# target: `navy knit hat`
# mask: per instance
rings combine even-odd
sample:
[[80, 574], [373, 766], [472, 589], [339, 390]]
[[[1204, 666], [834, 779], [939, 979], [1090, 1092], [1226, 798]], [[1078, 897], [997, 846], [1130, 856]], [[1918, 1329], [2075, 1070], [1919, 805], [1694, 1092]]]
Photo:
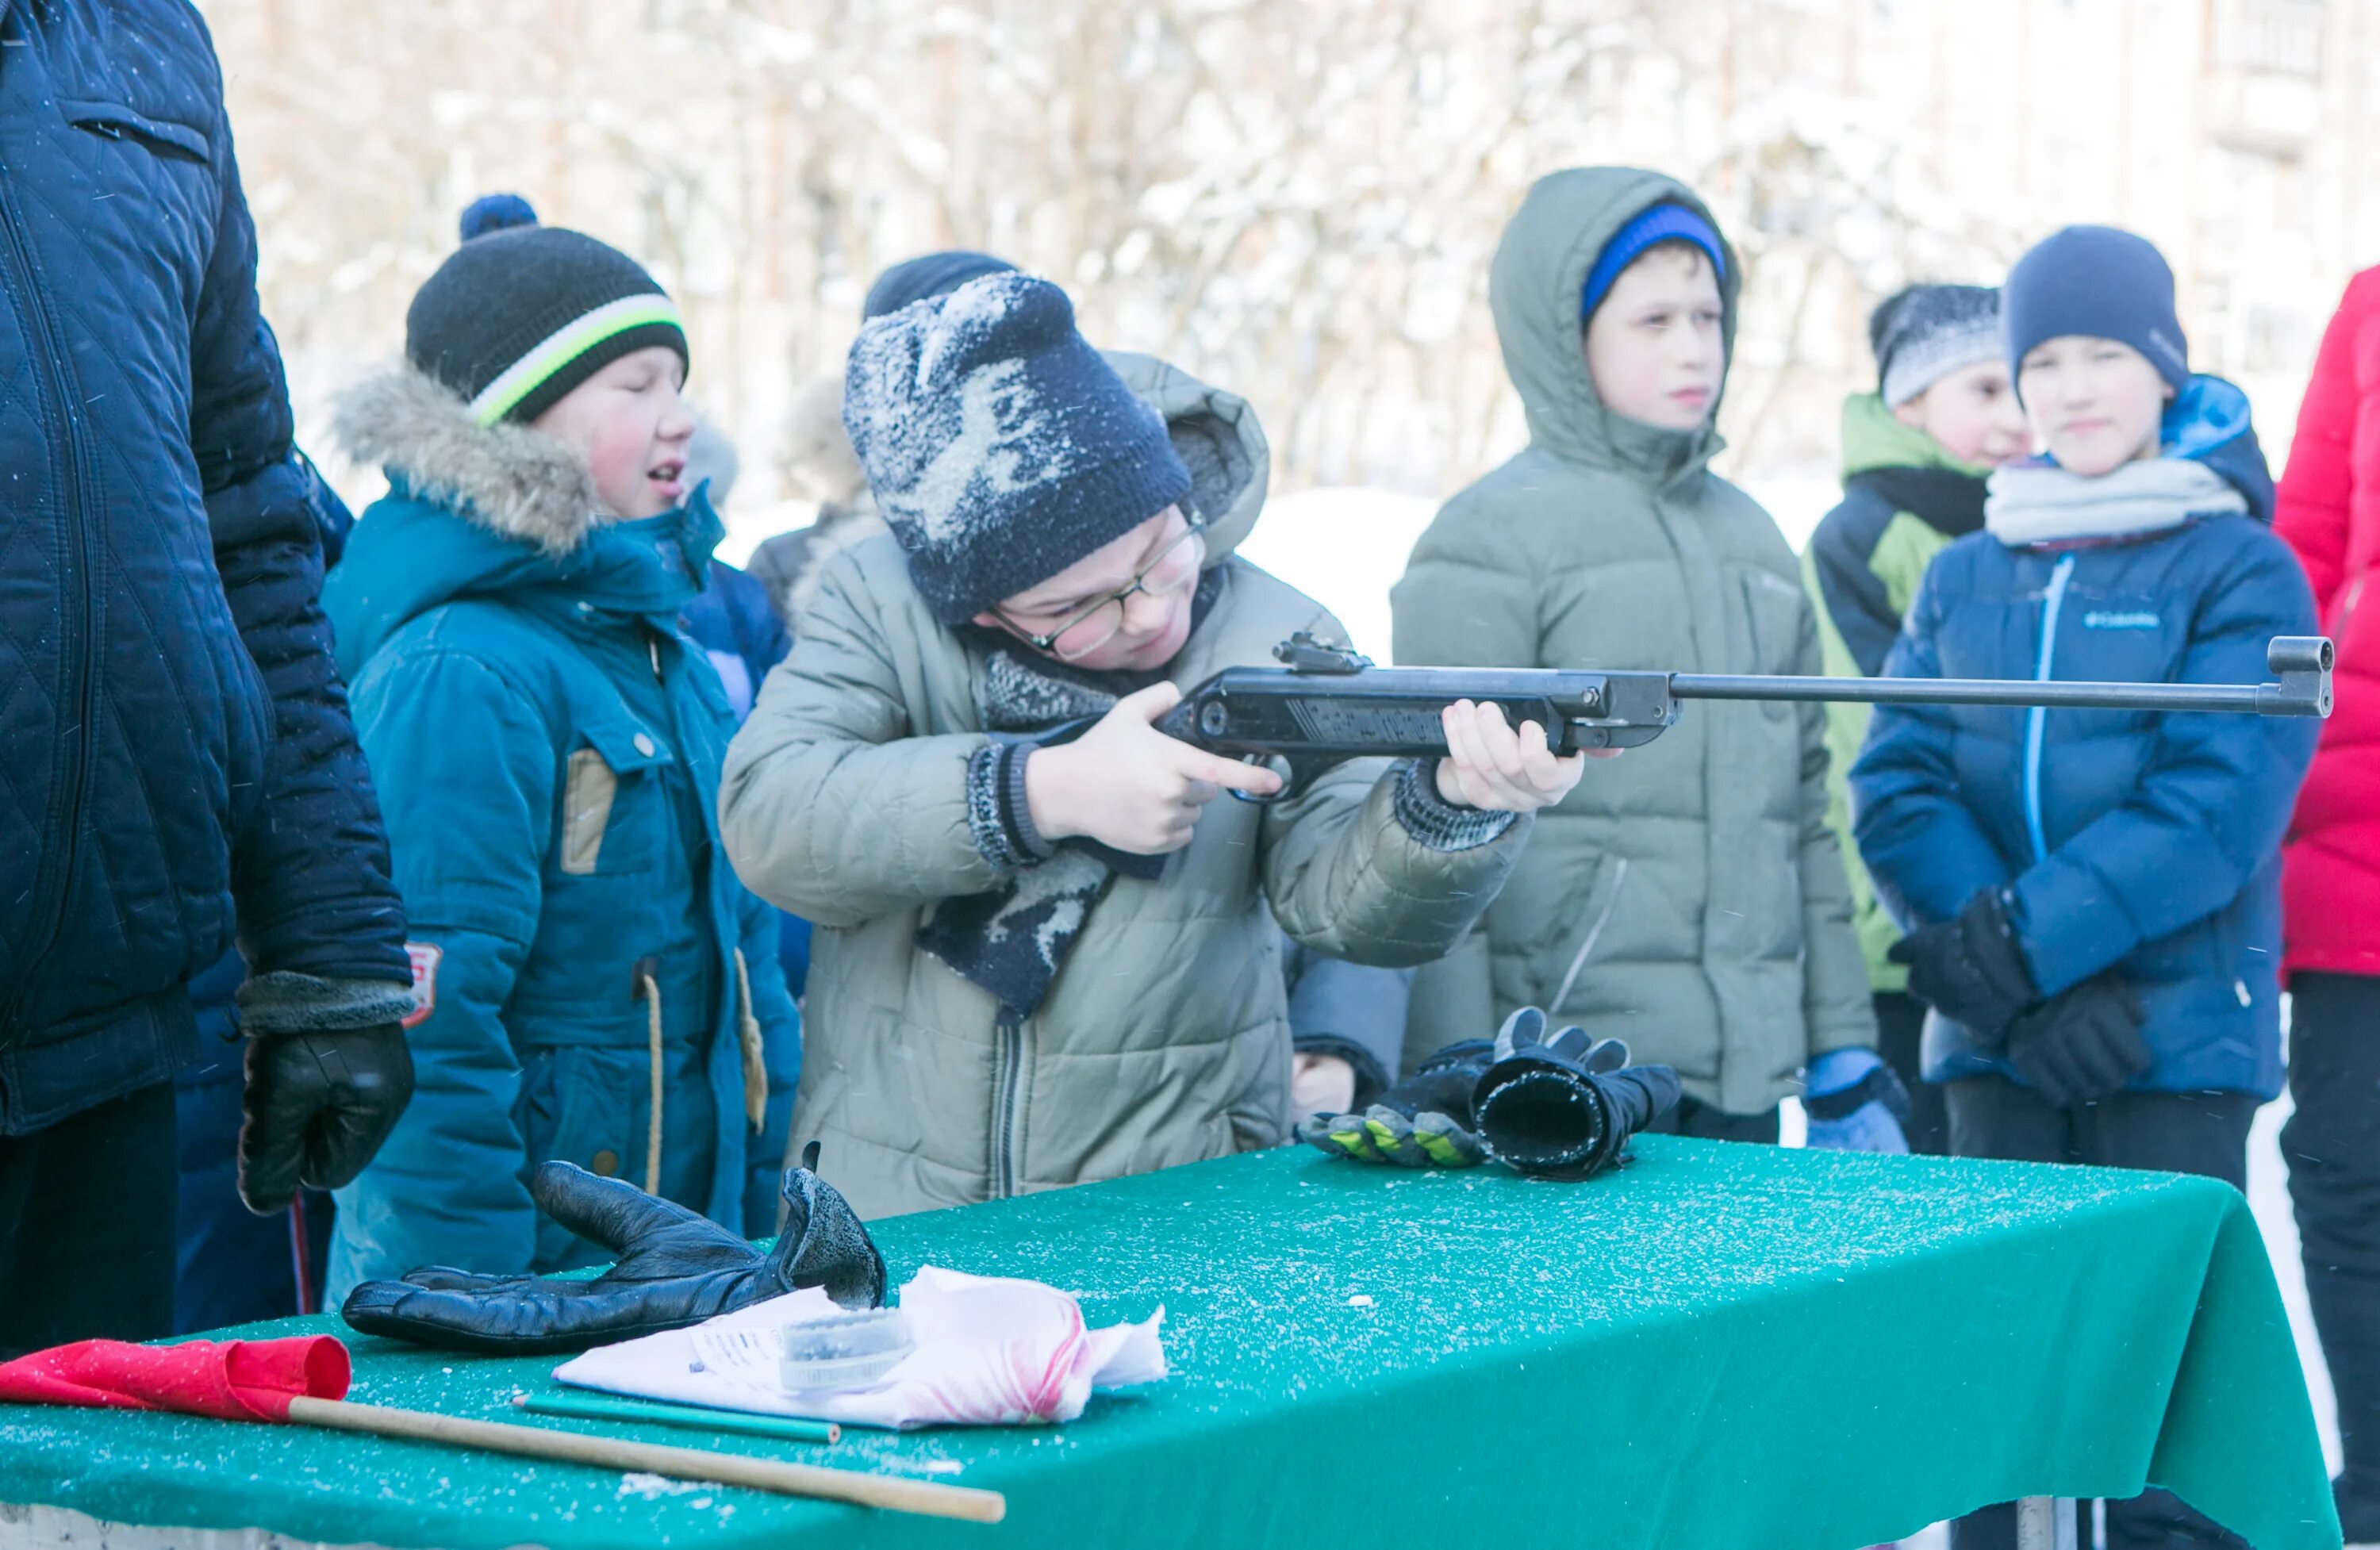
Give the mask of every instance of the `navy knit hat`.
[[863, 305], [863, 321], [870, 321], [897, 311], [917, 301], [947, 294], [970, 281], [988, 274], [1015, 272], [1015, 266], [1002, 259], [974, 250], [953, 249], [930, 253], [891, 266], [879, 275], [868, 290]]
[[1699, 248], [1708, 257], [1715, 276], [1723, 280], [1726, 271], [1725, 249], [1717, 231], [1702, 217], [1681, 204], [1656, 202], [1630, 220], [1607, 242], [1588, 273], [1583, 288], [1581, 322], [1590, 319], [1628, 265], [1651, 248], [1667, 241], [1685, 241]]
[[1944, 377], [1976, 364], [2001, 358], [1999, 295], [1994, 288], [1959, 285], [1914, 285], [1902, 289], [1877, 306], [1869, 319], [1869, 337], [1878, 365], [1880, 395], [1888, 407], [1896, 407], [1917, 397]]
[[532, 420], [607, 364], [644, 347], [667, 346], [687, 362], [688, 349], [678, 310], [659, 285], [636, 261], [589, 236], [538, 224], [533, 209], [516, 195], [492, 195], [474, 201], [460, 220], [463, 245], [425, 283], [407, 310], [406, 353], [409, 364], [468, 401], [480, 425]]
[[941, 623], [958, 624], [1089, 555], [1184, 497], [1192, 482], [1158, 414], [1142, 403], [1075, 330], [1071, 304], [1057, 285], [1019, 272], [994, 273], [867, 324], [851, 348], [843, 416], [880, 510], [906, 552], [914, 583]]
[[2042, 241], [2020, 259], [2002, 287], [2003, 340], [2011, 375], [2018, 374], [2024, 356], [2045, 340], [2071, 335], [2113, 339], [2135, 348], [2178, 392], [2191, 381], [2186, 340], [2175, 311], [2175, 281], [2168, 265], [2153, 244], [2131, 233], [2107, 226], [2070, 225]]

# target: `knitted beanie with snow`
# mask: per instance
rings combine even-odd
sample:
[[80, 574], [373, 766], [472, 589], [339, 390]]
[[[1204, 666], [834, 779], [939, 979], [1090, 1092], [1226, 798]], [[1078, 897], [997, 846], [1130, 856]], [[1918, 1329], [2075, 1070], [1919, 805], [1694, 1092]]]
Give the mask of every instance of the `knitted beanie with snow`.
[[1029, 275], [1002, 272], [868, 323], [852, 347], [846, 371], [843, 417], [880, 510], [906, 552], [913, 581], [940, 621], [955, 625], [1050, 577], [1184, 498], [1192, 483], [1161, 420], [1076, 332], [1071, 303], [1058, 286]]
[[677, 309], [658, 283], [632, 259], [589, 236], [539, 224], [533, 208], [516, 195], [490, 195], [473, 202], [461, 218], [462, 246], [425, 282], [407, 311], [406, 354], [410, 365], [467, 400], [480, 424], [529, 423], [605, 365], [640, 349], [662, 345], [688, 360], [687, 343]]
[[2001, 356], [1999, 295], [1994, 288], [1968, 285], [1911, 285], [1880, 303], [1870, 316], [1868, 333], [1878, 367], [1881, 396], [1888, 407], [1897, 407], [1919, 396], [1945, 376]]

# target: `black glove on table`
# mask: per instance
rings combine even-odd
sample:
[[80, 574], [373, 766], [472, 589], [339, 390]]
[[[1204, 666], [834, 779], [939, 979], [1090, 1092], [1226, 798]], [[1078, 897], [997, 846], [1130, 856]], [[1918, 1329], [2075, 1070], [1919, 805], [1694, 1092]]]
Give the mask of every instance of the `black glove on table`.
[[251, 1211], [268, 1215], [284, 1210], [298, 1188], [335, 1189], [351, 1182], [374, 1156], [407, 1108], [415, 1078], [402, 1020], [415, 1009], [409, 986], [391, 982], [325, 979], [286, 970], [251, 976], [237, 995], [242, 1030], [248, 1036], [237, 1181], [240, 1196]]
[[1985, 890], [1973, 897], [1953, 919], [1922, 926], [1892, 946], [1888, 957], [1910, 967], [1910, 991], [1943, 1016], [1966, 1025], [1985, 1041], [1997, 1041], [2018, 1014], [2041, 999], [2009, 916], [2004, 890]]
[[2112, 973], [2102, 973], [2014, 1019], [2008, 1031], [2007, 1058], [2018, 1074], [2046, 1102], [2057, 1108], [2070, 1108], [2107, 1096], [2150, 1068], [2151, 1056], [2141, 1035], [2146, 1014], [2131, 987]]
[[1469, 1168], [1486, 1160], [1486, 1154], [1472, 1128], [1472, 1096], [1478, 1078], [1493, 1060], [1494, 1042], [1482, 1038], [1457, 1042], [1428, 1057], [1415, 1072], [1382, 1091], [1378, 1100], [1359, 1112], [1309, 1115], [1298, 1125], [1299, 1139], [1330, 1155], [1368, 1163], [1389, 1163], [1410, 1168]]
[[788, 1170], [782, 1189], [790, 1207], [783, 1232], [767, 1255], [735, 1234], [681, 1205], [564, 1162], [547, 1161], [532, 1171], [528, 1190], [539, 1206], [572, 1231], [617, 1252], [617, 1262], [594, 1279], [481, 1275], [438, 1266], [413, 1271], [399, 1281], [370, 1281], [354, 1289], [341, 1313], [359, 1331], [437, 1346], [493, 1354], [522, 1355], [570, 1351], [677, 1328], [803, 1288], [821, 1287], [845, 1309], [880, 1307], [887, 1276], [881, 1256], [846, 1201], [813, 1171], [818, 1148], [813, 1143], [801, 1168]]
[[1495, 1060], [1480, 1078], [1472, 1101], [1476, 1128], [1488, 1155], [1526, 1175], [1563, 1180], [1584, 1180], [1622, 1159], [1629, 1138], [1673, 1109], [1681, 1097], [1680, 1081], [1669, 1066], [1631, 1067], [1626, 1045], [1616, 1038], [1592, 1042], [1574, 1026], [1546, 1038], [1544, 1013], [1526, 1007], [1507, 1021], [1495, 1041]]

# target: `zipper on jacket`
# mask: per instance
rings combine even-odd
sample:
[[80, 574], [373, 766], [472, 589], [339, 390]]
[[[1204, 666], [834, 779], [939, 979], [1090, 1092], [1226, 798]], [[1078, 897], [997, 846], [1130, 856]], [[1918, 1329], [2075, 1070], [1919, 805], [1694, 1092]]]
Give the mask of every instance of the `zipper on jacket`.
[[[2028, 712], [2024, 775], [2024, 810], [2034, 858], [2037, 863], [2047, 855], [2040, 788], [2041, 770], [2046, 707], [2034, 707]], [[2050, 682], [2054, 662], [2056, 636], [2064, 596], [2076, 559], [2070, 551], [2058, 559], [2044, 598], [2042, 633], [2034, 677], [2036, 682]]]
[[993, 1086], [994, 1104], [991, 1118], [990, 1196], [999, 1200], [1015, 1193], [1014, 1131], [1023, 1079], [1023, 1015], [1002, 1008], [995, 1024]]
[[0, 1011], [0, 1047], [12, 1042], [26, 1002], [64, 927], [66, 904], [74, 874], [99, 710], [94, 661], [98, 589], [89, 557], [96, 503], [81, 430], [74, 416], [62, 362], [69, 358], [34, 279], [20, 216], [5, 176], [0, 176], [0, 272], [33, 361], [44, 431], [59, 450], [55, 472], [65, 510], [64, 590], [81, 584], [80, 612], [69, 606], [60, 613], [61, 652], [72, 674], [67, 702], [55, 708], [61, 727], [55, 742], [64, 773], [52, 786], [33, 890], [37, 925]]

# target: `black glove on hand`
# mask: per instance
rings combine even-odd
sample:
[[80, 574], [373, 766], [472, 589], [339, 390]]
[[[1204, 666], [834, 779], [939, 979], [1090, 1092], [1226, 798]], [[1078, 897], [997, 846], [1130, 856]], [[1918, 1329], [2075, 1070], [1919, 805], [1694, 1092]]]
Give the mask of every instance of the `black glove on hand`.
[[1628, 1139], [1674, 1108], [1682, 1094], [1677, 1077], [1670, 1066], [1629, 1067], [1627, 1047], [1616, 1038], [1591, 1043], [1579, 1028], [1566, 1028], [1546, 1039], [1544, 1013], [1526, 1007], [1508, 1020], [1496, 1039], [1494, 1062], [1480, 1077], [1472, 1100], [1476, 1128], [1488, 1155], [1527, 1175], [1564, 1180], [1584, 1180], [1621, 1159]]
[[351, 1182], [373, 1156], [405, 1109], [413, 1089], [414, 1072], [405, 1032], [398, 1023], [362, 1028], [252, 1035], [247, 1049], [237, 1183], [242, 1200], [252, 1212], [268, 1215], [284, 1210], [299, 1186], [333, 1190]]
[[1910, 967], [1910, 991], [1943, 1016], [1966, 1025], [1985, 1041], [1997, 1041], [2019, 1013], [2041, 999], [2015, 935], [2001, 890], [1979, 891], [1952, 919], [1922, 926], [1891, 947], [1888, 957]]
[[2018, 1075], [2047, 1103], [2064, 1109], [2115, 1094], [2150, 1067], [2151, 1057], [2140, 1033], [2146, 1013], [2130, 986], [2111, 973], [2105, 973], [2072, 987], [2014, 1020], [2008, 1032], [2007, 1058]]
[[570, 1351], [685, 1326], [800, 1289], [819, 1286], [845, 1309], [880, 1307], [887, 1279], [883, 1260], [848, 1203], [813, 1172], [818, 1148], [811, 1144], [800, 1168], [788, 1170], [782, 1188], [790, 1210], [774, 1249], [765, 1255], [736, 1234], [680, 1205], [558, 1160], [542, 1163], [532, 1173], [528, 1189], [538, 1205], [565, 1228], [617, 1252], [617, 1262], [594, 1279], [481, 1275], [440, 1267], [415, 1270], [399, 1281], [373, 1281], [356, 1287], [341, 1310], [345, 1320], [358, 1330], [431, 1345], [493, 1354], [522, 1355]]

